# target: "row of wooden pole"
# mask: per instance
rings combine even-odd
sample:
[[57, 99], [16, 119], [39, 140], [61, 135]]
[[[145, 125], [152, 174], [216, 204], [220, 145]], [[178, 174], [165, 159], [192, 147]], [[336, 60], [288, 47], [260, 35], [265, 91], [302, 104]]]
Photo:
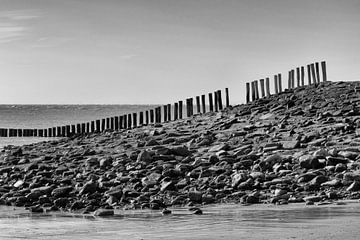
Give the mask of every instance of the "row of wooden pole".
[[[270, 90], [270, 79], [269, 77], [259, 80], [260, 83], [261, 97], [259, 93], [258, 79], [250, 83], [246, 83], [246, 102], [254, 101], [260, 98], [268, 97], [271, 95]], [[294, 68], [288, 72], [288, 89], [293, 89], [297, 87], [305, 86], [305, 67], [301, 66], [296, 68], [296, 72]], [[320, 72], [320, 66], [319, 62], [315, 62], [317, 63], [312, 63], [307, 65], [308, 80], [308, 85], [317, 84], [321, 83]], [[277, 73], [279, 74], [274, 75], [274, 90], [275, 94], [279, 94], [279, 93], [283, 92], [282, 85], [282, 77], [281, 73]], [[323, 61], [321, 63], [321, 69], [323, 83], [327, 81], [326, 64], [327, 62]], [[295, 75], [296, 77], [296, 86], [295, 85]]]
[[[144, 111], [137, 113], [130, 113], [119, 116], [111, 117], [84, 123], [75, 124], [42, 129], [16, 129], [12, 128], [10, 129], [0, 128], [0, 137], [69, 137], [80, 134], [92, 133], [96, 133], [108, 130], [114, 130], [129, 129], [154, 123], [158, 123], [181, 119], [183, 118], [183, 101], [178, 101], [172, 105], [168, 104]], [[218, 90], [213, 93], [209, 93], [208, 96], [209, 112], [220, 111], [223, 109], [221, 90]], [[206, 95], [199, 96], [196, 96], [196, 110], [197, 114], [206, 113]], [[186, 99], [186, 116], [190, 117], [194, 115], [193, 97]], [[229, 100], [229, 93], [228, 88], [225, 89], [226, 101], [226, 107], [230, 107]], [[172, 110], [174, 114], [172, 116]]]

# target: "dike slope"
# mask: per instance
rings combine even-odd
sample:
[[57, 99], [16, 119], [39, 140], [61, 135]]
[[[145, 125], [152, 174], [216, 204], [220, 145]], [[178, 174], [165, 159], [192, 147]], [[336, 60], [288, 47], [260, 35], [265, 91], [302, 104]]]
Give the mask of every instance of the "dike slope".
[[[235, 106], [218, 113], [209, 113], [186, 119], [127, 130], [88, 135], [18, 147], [8, 146], [0, 154], [0, 204], [23, 206], [33, 212], [68, 210], [89, 213], [95, 211], [95, 215], [113, 215], [113, 208], [133, 209], [138, 208], [165, 209], [169, 206], [178, 205], [198, 206], [202, 204], [230, 202], [248, 204], [265, 203], [284, 204], [294, 202], [300, 202], [325, 204], [340, 199], [360, 199], [360, 82], [327, 82], [316, 86], [301, 87], [244, 105]], [[201, 213], [200, 209], [193, 207], [194, 213]]]

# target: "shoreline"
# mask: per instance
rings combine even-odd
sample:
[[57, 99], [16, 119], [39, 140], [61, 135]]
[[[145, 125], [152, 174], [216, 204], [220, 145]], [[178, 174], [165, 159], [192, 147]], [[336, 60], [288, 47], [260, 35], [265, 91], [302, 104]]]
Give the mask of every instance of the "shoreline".
[[[351, 99], [357, 102], [355, 87], [360, 85], [360, 81], [349, 83], [327, 83], [317, 87], [310, 86], [256, 101], [249, 104], [231, 107], [220, 112], [196, 115], [191, 118], [136, 128], [131, 130], [111, 131], [98, 134], [92, 134], [16, 147], [6, 147], [0, 154], [0, 204], [28, 207], [33, 212], [62, 209], [102, 215], [112, 215], [114, 208], [138, 209], [145, 208], [160, 210], [179, 205], [192, 207], [206, 204], [231, 202], [249, 204], [269, 203], [280, 204], [304, 202], [308, 205], [340, 199], [360, 199], [360, 179], [360, 139], [356, 130], [358, 123], [358, 108], [348, 108]], [[192, 213], [201, 213], [196, 207]]]

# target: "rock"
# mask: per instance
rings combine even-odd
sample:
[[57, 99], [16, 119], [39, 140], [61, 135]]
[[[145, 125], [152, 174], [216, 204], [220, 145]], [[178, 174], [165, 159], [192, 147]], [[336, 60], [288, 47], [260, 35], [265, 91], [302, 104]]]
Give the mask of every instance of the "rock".
[[165, 209], [163, 209], [162, 212], [163, 215], [168, 215], [172, 213], [171, 210]]
[[177, 156], [181, 156], [186, 157], [192, 154], [191, 153], [185, 146], [176, 146], [178, 147], [174, 147], [170, 149], [171, 154], [173, 154]]
[[86, 162], [86, 166], [93, 167], [93, 166], [97, 166], [99, 165], [99, 161], [98, 158], [94, 157], [91, 157], [87, 159]]
[[209, 151], [210, 152], [218, 152], [222, 150], [226, 151], [230, 149], [228, 148], [230, 148], [228, 144], [220, 144], [216, 145], [210, 148]]
[[105, 168], [111, 166], [112, 162], [112, 158], [111, 157], [108, 157], [100, 159], [99, 164], [101, 168]]
[[347, 166], [346, 165], [342, 163], [337, 163], [339, 164], [336, 164], [335, 168], [335, 172], [341, 172], [347, 169]]
[[356, 181], [355, 181], [345, 190], [350, 191], [352, 192], [353, 191], [359, 191], [360, 189], [360, 183]]
[[90, 181], [86, 183], [81, 189], [79, 193], [81, 195], [87, 194], [91, 194], [97, 191], [97, 185], [98, 187], [97, 183]]
[[146, 142], [145, 146], [155, 146], [160, 145], [160, 143], [154, 139], [149, 140], [148, 142]]
[[139, 154], [137, 158], [137, 162], [141, 162], [150, 163], [152, 160], [153, 159], [151, 154], [147, 151], [146, 150], [142, 150]]
[[239, 172], [237, 173], [236, 173], [231, 176], [232, 180], [232, 186], [233, 188], [236, 187], [242, 182], [246, 181], [249, 177], [249, 175], [247, 173], [243, 172]]
[[52, 191], [51, 195], [56, 198], [63, 197], [67, 197], [69, 193], [73, 190], [73, 187], [71, 186], [64, 186], [66, 187], [61, 187], [57, 188]]
[[93, 215], [99, 217], [105, 217], [114, 216], [114, 210], [112, 209], [97, 209], [94, 213]]
[[113, 196], [119, 199], [121, 198], [123, 194], [123, 190], [122, 186], [118, 185], [120, 186], [113, 187], [105, 193], [107, 194], [105, 195], [112, 196]]
[[327, 181], [321, 184], [321, 186], [326, 187], [336, 187], [341, 185], [341, 180], [337, 179], [332, 179], [334, 180]]
[[299, 158], [300, 165], [302, 168], [311, 169], [317, 169], [323, 167], [323, 164], [320, 163], [318, 159], [311, 155], [304, 155]]
[[58, 208], [65, 208], [68, 203], [69, 203], [69, 199], [67, 198], [59, 198], [54, 201], [54, 206], [56, 206]]
[[285, 149], [289, 150], [297, 148], [300, 146], [300, 142], [298, 141], [283, 141], [281, 142], [282, 144], [282, 148]]
[[199, 203], [203, 202], [202, 201], [202, 192], [194, 190], [193, 191], [189, 191], [188, 196], [190, 200], [191, 201]]

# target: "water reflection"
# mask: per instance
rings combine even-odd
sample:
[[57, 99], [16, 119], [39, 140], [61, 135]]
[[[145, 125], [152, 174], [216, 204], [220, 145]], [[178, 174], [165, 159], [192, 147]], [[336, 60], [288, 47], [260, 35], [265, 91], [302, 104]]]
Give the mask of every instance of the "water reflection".
[[[22, 209], [15, 209], [4, 207], [0, 208], [0, 239], [72, 239], [178, 239], [238, 239], [239, 237], [247, 239], [262, 239], [275, 238], [282, 239], [285, 235], [289, 238], [296, 237], [298, 233], [309, 234], [307, 239], [311, 239], [337, 227], [342, 227], [343, 219], [357, 219], [360, 215], [360, 204], [350, 204], [346, 206], [310, 206], [296, 205], [280, 206], [256, 205], [250, 206], [232, 205], [210, 206], [203, 209], [204, 215], [193, 215], [186, 209], [173, 207], [171, 215], [162, 216], [159, 211], [116, 211], [115, 217], [100, 218], [89, 215], [84, 215], [64, 213], [31, 214]], [[345, 239], [351, 239], [350, 235]], [[347, 231], [355, 234], [355, 232]]]

